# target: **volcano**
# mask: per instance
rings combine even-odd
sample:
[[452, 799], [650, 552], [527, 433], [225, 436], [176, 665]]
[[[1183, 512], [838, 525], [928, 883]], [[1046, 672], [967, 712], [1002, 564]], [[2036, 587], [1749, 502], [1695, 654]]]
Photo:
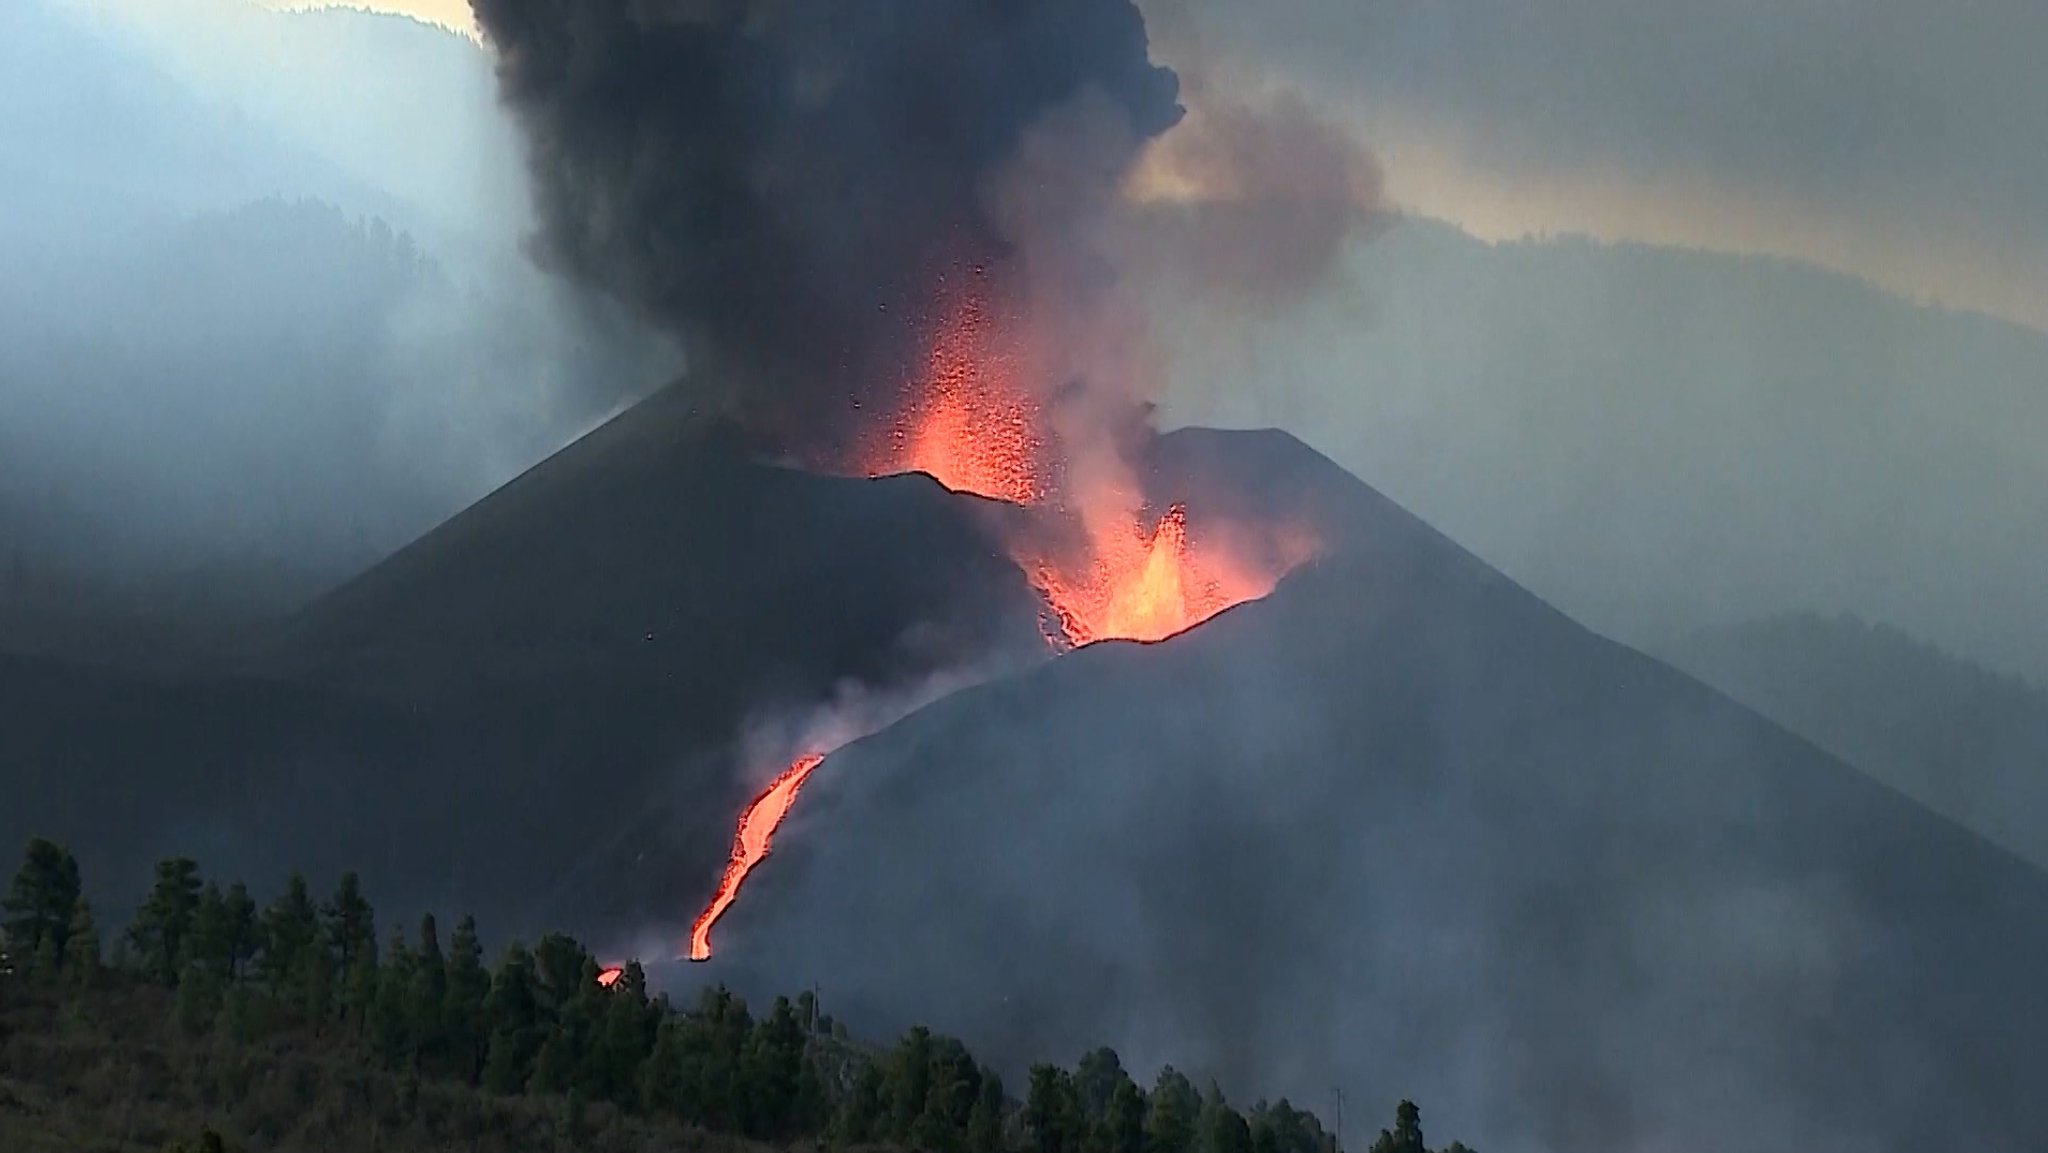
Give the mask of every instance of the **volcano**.
[[1313, 1097], [1333, 1078], [1427, 1101], [1500, 1149], [2020, 1149], [2048, 1130], [2048, 1108], [2031, 1088], [2048, 1069], [2048, 877], [1670, 668], [1587, 631], [1287, 436], [1183, 430], [1156, 443], [1151, 466], [1219, 513], [1308, 516], [1327, 550], [1271, 593], [1160, 644], [1098, 644], [1016, 677], [961, 692], [829, 758], [815, 771], [775, 858], [728, 920], [720, 978], [765, 990], [821, 981], [839, 1013], [877, 1026], [916, 1015], [997, 1054], [1056, 1056], [1107, 1040], [1139, 1068], [1170, 1061], [1251, 1091]]
[[815, 764], [706, 965], [686, 972], [766, 993], [820, 982], [837, 1015], [876, 1033], [923, 1020], [1015, 1064], [1111, 1042], [1138, 1068], [1165, 1060], [1219, 1076], [1236, 1092], [1319, 1093], [1330, 1076], [1427, 1101], [1498, 1148], [2013, 1149], [2048, 1127], [2036, 1093], [2048, 1020], [2048, 878], [1690, 679], [1584, 629], [1287, 435], [1187, 429], [1148, 438], [1132, 459], [1142, 517], [1211, 544], [1241, 525], [1285, 525], [1319, 546], [1270, 590], [1157, 640], [1047, 646], [1045, 593], [1015, 559], [1031, 512], [907, 474], [873, 479], [795, 470], [667, 392], [624, 415], [300, 615], [226, 671], [165, 682], [24, 661], [4, 664], [8, 798], [0, 835], [67, 838], [100, 884], [134, 886], [155, 856], [190, 852], [221, 875], [360, 869], [385, 908], [475, 909], [500, 934], [563, 927], [603, 939], [681, 941], [726, 864], [738, 810], [784, 766], [751, 760], [747, 731], [764, 710], [810, 711], [854, 683], [909, 692], [950, 671], [971, 682]]

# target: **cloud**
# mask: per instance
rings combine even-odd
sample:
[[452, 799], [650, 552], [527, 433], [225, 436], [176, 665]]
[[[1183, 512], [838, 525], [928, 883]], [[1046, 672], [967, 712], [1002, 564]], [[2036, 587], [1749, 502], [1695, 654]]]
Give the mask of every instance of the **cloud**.
[[[1770, 227], [1769, 217], [1827, 224], [1853, 234], [1795, 254], [1885, 278], [1909, 292], [1936, 289], [1965, 303], [2048, 325], [2040, 270], [2048, 256], [2048, 150], [2031, 146], [2048, 114], [2048, 73], [2038, 68], [2038, 45], [2048, 42], [2048, 8], [2026, 0], [1929, 5], [1911, 0], [1731, 0], [1703, 5], [1660, 0], [1289, 0], [1253, 6], [1211, 0], [1152, 0], [1147, 15], [1199, 35], [1203, 47], [1241, 73], [1291, 77], [1350, 107], [1358, 126], [1389, 154], [1389, 179], [1401, 187], [1408, 165], [1392, 146], [1463, 180], [1505, 185], [1505, 200], [1523, 186], [1563, 185], [1546, 203], [1577, 226], [1597, 229], [1599, 205], [1571, 216], [1569, 190], [1583, 183], [1612, 204], [1616, 182], [1633, 186], [1639, 200], [1683, 202], [1651, 224], [1672, 232], [1703, 212], [1746, 241], [1796, 245], [1798, 229]], [[1528, 223], [1544, 216], [1495, 203], [1494, 214]]]

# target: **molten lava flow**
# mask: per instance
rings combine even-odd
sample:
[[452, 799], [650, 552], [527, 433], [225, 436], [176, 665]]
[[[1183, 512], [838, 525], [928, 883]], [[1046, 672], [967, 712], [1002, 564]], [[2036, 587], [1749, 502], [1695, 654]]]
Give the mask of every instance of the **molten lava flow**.
[[753, 868], [769, 854], [772, 835], [786, 815], [807, 777], [825, 760], [822, 754], [807, 754], [797, 759], [752, 800], [739, 819], [729, 860], [712, 900], [692, 926], [687, 955], [691, 961], [705, 961], [711, 956], [710, 929], [737, 897], [740, 886]]

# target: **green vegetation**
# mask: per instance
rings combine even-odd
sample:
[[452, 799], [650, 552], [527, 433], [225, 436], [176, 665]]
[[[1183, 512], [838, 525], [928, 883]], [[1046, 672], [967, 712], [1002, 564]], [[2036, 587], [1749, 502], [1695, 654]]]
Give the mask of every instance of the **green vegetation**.
[[[475, 924], [465, 917], [444, 937], [434, 917], [379, 944], [374, 911], [351, 874], [323, 902], [296, 876], [264, 907], [239, 882], [222, 889], [187, 858], [164, 861], [133, 921], [106, 949], [71, 853], [45, 840], [33, 841], [0, 907], [0, 1147], [21, 1151], [88, 1148], [117, 1150], [636, 1150], [764, 1147], [905, 1148], [927, 1153], [1341, 1153], [1317, 1117], [1282, 1100], [1237, 1110], [1213, 1083], [1204, 1091], [1171, 1067], [1143, 1090], [1106, 1047], [1085, 1055], [1074, 1069], [1034, 1066], [1021, 1104], [959, 1041], [915, 1027], [888, 1050], [857, 1045], [808, 995], [779, 999], [758, 1019], [726, 988], [708, 988], [687, 1012], [651, 992], [637, 962], [610, 975], [580, 943], [559, 934], [507, 948], [495, 966], [486, 965]], [[1370, 1153], [1426, 1153], [1417, 1109], [1405, 1101]]]

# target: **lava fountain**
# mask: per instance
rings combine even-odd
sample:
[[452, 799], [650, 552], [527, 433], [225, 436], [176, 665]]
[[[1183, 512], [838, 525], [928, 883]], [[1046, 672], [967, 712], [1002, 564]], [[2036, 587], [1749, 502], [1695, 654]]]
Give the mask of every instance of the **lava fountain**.
[[[1274, 572], [1220, 544], [1191, 538], [1186, 504], [1173, 504], [1153, 518], [1133, 485], [1073, 485], [1044, 406], [1021, 380], [1024, 358], [1006, 345], [984, 298], [971, 293], [933, 336], [925, 378], [910, 389], [910, 398], [885, 440], [863, 465], [868, 476], [923, 472], [950, 489], [1020, 506], [1051, 531], [1011, 542], [1012, 556], [1046, 602], [1046, 638], [1058, 652], [1110, 638], [1155, 642], [1186, 630], [1230, 607], [1267, 595], [1290, 564]], [[1080, 547], [1052, 547], [1046, 543], [1079, 525]]]

